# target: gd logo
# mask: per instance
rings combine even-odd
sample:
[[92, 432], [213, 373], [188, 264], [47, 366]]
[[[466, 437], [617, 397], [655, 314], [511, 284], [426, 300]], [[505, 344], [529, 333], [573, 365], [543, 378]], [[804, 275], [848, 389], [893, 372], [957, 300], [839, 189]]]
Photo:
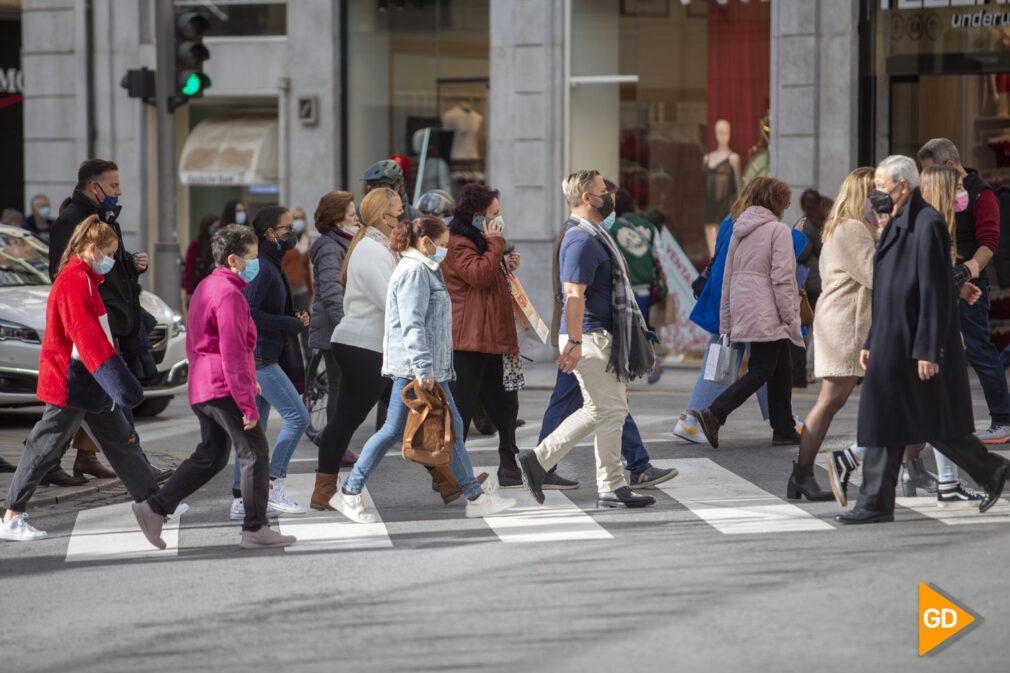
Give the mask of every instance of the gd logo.
[[951, 644], [982, 623], [982, 617], [966, 606], [955, 603], [953, 598], [934, 585], [919, 583], [919, 657], [928, 654], [932, 655]]

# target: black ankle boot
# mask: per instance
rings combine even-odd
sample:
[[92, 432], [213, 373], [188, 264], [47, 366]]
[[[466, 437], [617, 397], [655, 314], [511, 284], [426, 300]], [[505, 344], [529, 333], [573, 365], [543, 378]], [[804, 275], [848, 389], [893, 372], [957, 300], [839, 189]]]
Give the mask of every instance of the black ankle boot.
[[814, 477], [812, 465], [802, 466], [794, 462], [792, 472], [787, 485], [787, 497], [796, 501], [805, 497], [810, 501], [829, 501], [834, 499], [832, 492], [822, 490]]
[[922, 463], [922, 459], [918, 457], [909, 461], [903, 461], [902, 466], [903, 467], [901, 479], [902, 492], [905, 497], [912, 497], [916, 495], [916, 489], [922, 489], [930, 493], [936, 493], [938, 489], [938, 482], [937, 478], [927, 471]]

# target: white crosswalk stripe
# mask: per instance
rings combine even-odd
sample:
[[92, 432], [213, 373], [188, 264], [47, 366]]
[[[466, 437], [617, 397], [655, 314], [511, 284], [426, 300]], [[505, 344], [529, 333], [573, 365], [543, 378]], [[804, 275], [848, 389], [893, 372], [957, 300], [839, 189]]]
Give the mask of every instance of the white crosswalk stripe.
[[[285, 552], [331, 551], [343, 551], [367, 549], [392, 548], [392, 543], [385, 525], [382, 521], [372, 524], [363, 524], [352, 522], [339, 512], [327, 511], [310, 511], [302, 516], [281, 516], [278, 521], [280, 532], [287, 535], [293, 535], [298, 539], [295, 544], [285, 548]], [[315, 481], [315, 474], [290, 474], [284, 481], [285, 488], [291, 497], [301, 505], [308, 508]], [[367, 489], [362, 492], [367, 507], [378, 516], [378, 511]]]
[[162, 539], [168, 544], [166, 549], [158, 550], [149, 543], [139, 527], [131, 507], [132, 503], [127, 502], [85, 510], [78, 513], [65, 556], [65, 562], [76, 562], [133, 559], [158, 559], [173, 558], [177, 556], [180, 518], [175, 518], [167, 522], [163, 528]]
[[747, 534], [834, 530], [833, 526], [815, 517], [805, 510], [781, 499], [706, 458], [688, 458], [675, 460], [654, 460], [652, 465], [662, 468], [677, 467], [680, 473], [678, 477], [656, 487], [675, 499], [697, 516], [724, 534]]
[[896, 497], [896, 504], [948, 525], [970, 525], [975, 524], [1010, 523], [1010, 504], [1005, 499], [1001, 499], [989, 510], [983, 514], [979, 512], [976, 505], [969, 508], [958, 508], [944, 509], [937, 507], [936, 495], [915, 497]]

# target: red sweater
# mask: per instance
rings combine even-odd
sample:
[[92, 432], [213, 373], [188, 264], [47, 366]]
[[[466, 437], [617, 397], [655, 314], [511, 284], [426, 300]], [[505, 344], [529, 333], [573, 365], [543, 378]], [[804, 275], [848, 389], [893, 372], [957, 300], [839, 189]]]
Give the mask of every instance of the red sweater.
[[47, 304], [46, 326], [40, 356], [37, 396], [41, 401], [61, 407], [69, 407], [95, 413], [111, 411], [116, 405], [135, 407], [143, 400], [143, 391], [112, 343], [105, 306], [98, 292], [98, 286], [104, 279], [79, 258], [71, 257], [67, 265], [56, 278], [50, 292]]

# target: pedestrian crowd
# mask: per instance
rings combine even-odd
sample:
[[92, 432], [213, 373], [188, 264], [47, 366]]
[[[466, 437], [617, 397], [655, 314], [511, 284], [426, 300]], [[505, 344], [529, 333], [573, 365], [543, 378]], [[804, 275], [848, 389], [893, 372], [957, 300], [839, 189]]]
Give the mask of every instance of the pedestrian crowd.
[[[500, 489], [525, 487], [541, 505], [548, 489], [577, 489], [580, 483], [559, 473], [558, 466], [577, 443], [594, 434], [598, 507], [642, 508], [656, 503], [645, 490], [678, 476], [677, 469], [654, 467], [628, 406], [628, 382], [659, 377], [652, 321], [667, 292], [659, 258], [656, 218], [637, 213], [629, 194], [594, 170], [576, 171], [561, 183], [570, 212], [555, 241], [552, 277], [555, 306], [551, 334], [559, 353], [556, 380], [536, 447], [519, 450], [519, 392], [525, 385], [520, 347], [529, 326], [516, 308], [520, 254], [507, 240], [502, 193], [487, 185], [466, 184], [457, 196], [434, 189], [412, 206], [404, 195], [402, 170], [394, 161], [380, 161], [364, 173], [364, 198], [335, 190], [321, 196], [312, 219], [318, 236], [310, 241], [305, 210], [271, 204], [250, 215], [242, 201], [227, 201], [220, 215], [204, 216], [184, 258], [190, 402], [202, 436], [193, 454], [172, 471], [151, 467], [142, 449], [131, 411], [144, 399], [140, 382], [151, 375], [146, 336], [152, 320], [139, 305], [139, 275], [148, 270], [147, 254], [126, 252], [118, 222], [119, 173], [115, 163], [94, 159], [81, 164], [76, 189], [54, 221], [47, 198], [38, 195], [20, 226], [49, 241], [52, 282], [40, 366], [38, 397], [47, 406], [28, 438], [7, 496], [0, 539], [35, 540], [47, 535], [24, 520], [27, 503], [39, 483], [51, 482], [68, 447], [80, 448], [71, 479], [111, 474], [95, 457], [99, 446], [130, 493], [138, 525], [152, 545], [163, 549], [162, 525], [187, 507], [183, 501], [227, 466], [233, 446], [236, 459], [229, 517], [242, 522], [242, 548], [282, 547], [296, 541], [271, 529], [269, 517], [307, 513], [284, 488], [290, 460], [303, 434], [319, 445], [311, 509], [337, 511], [358, 524], [378, 521], [362, 490], [390, 448], [418, 437], [445, 458], [422, 463], [429, 483], [446, 504], [464, 496], [466, 517], [498, 516], [517, 504]], [[755, 177], [742, 190], [719, 227], [712, 260], [695, 285], [698, 298], [690, 318], [711, 335], [688, 406], [675, 420], [674, 436], [716, 448], [733, 412], [754, 395], [772, 429], [771, 444], [799, 446], [785, 496], [847, 505], [849, 478], [862, 465], [862, 483], [855, 507], [836, 518], [845, 525], [893, 520], [896, 490], [936, 492], [938, 507], [992, 507], [1002, 492], [1010, 464], [986, 448], [1010, 440], [1010, 396], [999, 353], [989, 340], [987, 268], [1000, 248], [999, 204], [992, 189], [964, 165], [954, 144], [942, 138], [927, 142], [916, 157], [889, 156], [876, 167], [859, 167], [845, 179], [833, 203], [809, 189], [801, 198], [804, 218], [792, 228], [781, 220], [793, 197], [785, 181]], [[860, 383], [858, 430], [851, 448], [825, 453], [831, 490], [821, 489], [812, 469], [832, 419]], [[479, 414], [498, 432], [497, 479], [474, 473], [465, 442]], [[325, 364], [326, 426], [312, 428], [304, 396], [310, 351]], [[968, 378], [969, 363], [981, 382], [992, 421], [989, 429], [976, 434]], [[791, 389], [820, 378], [818, 399], [802, 424], [792, 411]], [[356, 455], [350, 451], [353, 435], [378, 406], [377, 428]], [[272, 407], [284, 423], [271, 448], [265, 432]], [[920, 455], [929, 447], [935, 454], [938, 475], [928, 472]], [[961, 483], [959, 467], [983, 490]]]

